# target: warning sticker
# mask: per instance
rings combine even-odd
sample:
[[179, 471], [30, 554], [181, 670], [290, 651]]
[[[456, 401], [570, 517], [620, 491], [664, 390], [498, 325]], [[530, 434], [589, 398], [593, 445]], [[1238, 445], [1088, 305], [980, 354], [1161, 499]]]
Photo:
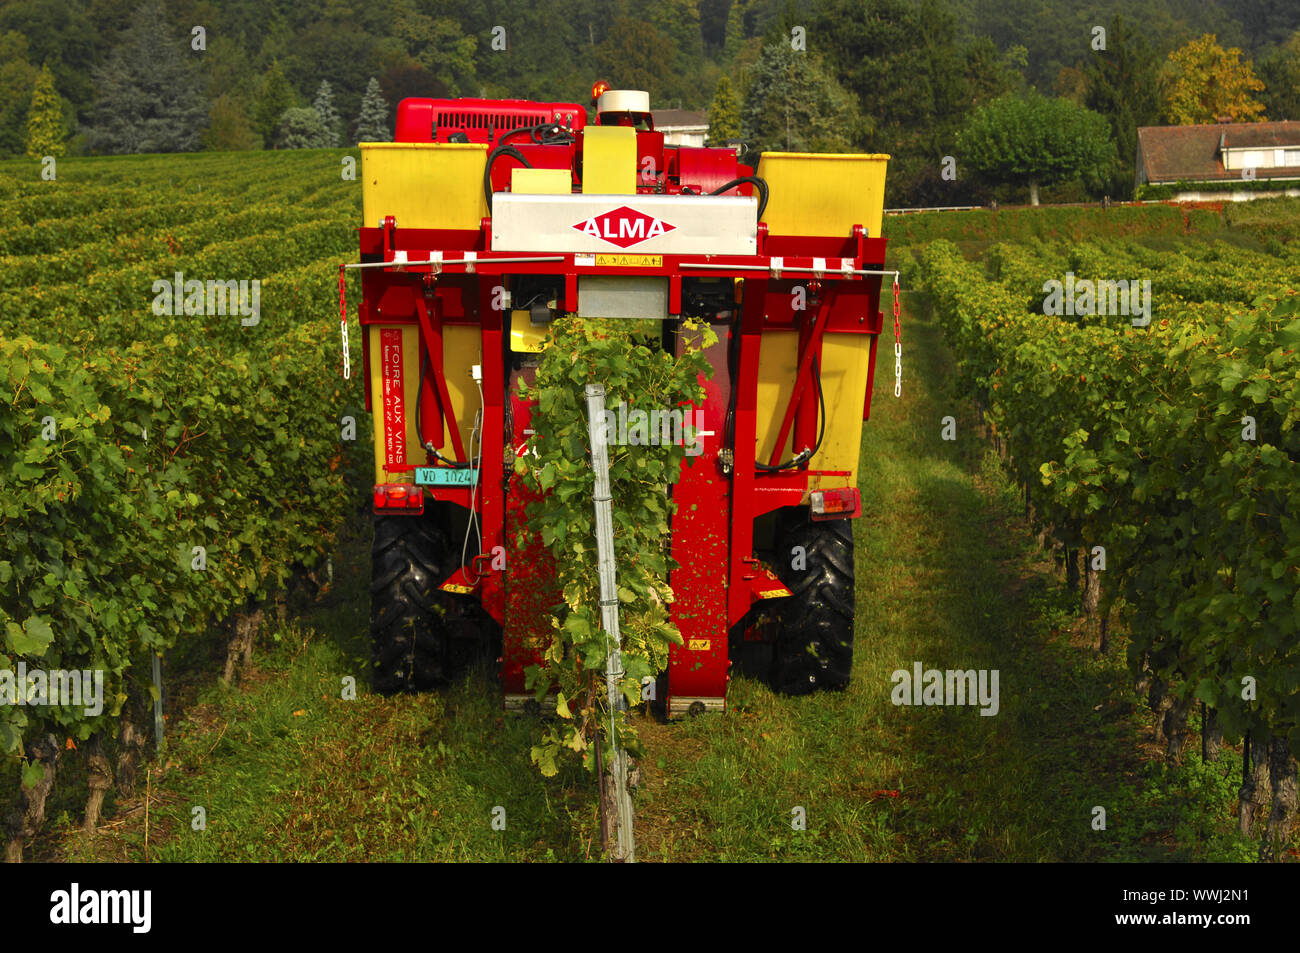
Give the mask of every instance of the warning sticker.
[[596, 254], [596, 266], [617, 267], [656, 268], [663, 267], [663, 255], [613, 254]]
[[383, 328], [380, 332], [383, 420], [384, 427], [385, 459], [387, 464], [405, 464], [406, 440], [406, 431], [404, 397], [404, 372], [402, 356], [402, 328]]
[[711, 640], [707, 639], [690, 639], [688, 642], [688, 651], [709, 651], [711, 646]]

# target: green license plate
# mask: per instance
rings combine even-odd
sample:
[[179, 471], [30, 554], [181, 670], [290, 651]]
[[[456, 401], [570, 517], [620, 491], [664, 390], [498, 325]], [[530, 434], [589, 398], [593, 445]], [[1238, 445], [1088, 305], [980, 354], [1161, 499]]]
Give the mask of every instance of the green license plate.
[[471, 486], [476, 480], [478, 470], [471, 468], [432, 467], [416, 467], [415, 472], [415, 483], [419, 485], [446, 486]]

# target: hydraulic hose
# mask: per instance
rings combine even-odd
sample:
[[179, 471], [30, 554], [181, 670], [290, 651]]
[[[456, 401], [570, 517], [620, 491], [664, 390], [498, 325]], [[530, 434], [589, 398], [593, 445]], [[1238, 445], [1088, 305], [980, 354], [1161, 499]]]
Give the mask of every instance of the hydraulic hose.
[[812, 458], [819, 450], [824, 437], [826, 415], [824, 397], [817, 359], [813, 356], [812, 363], [812, 370], [817, 389], [820, 421], [819, 433], [815, 446], [810, 450], [802, 451], [793, 458], [778, 465], [768, 465], [755, 461], [756, 468], [761, 470], [770, 472], [791, 469], [802, 465]]
[[[453, 468], [464, 469], [470, 466], [470, 461], [460, 462], [452, 461], [443, 456], [430, 443], [424, 442], [424, 437], [422, 425], [422, 409], [426, 372], [429, 363], [427, 353], [423, 353], [422, 357], [418, 382], [416, 408], [416, 422], [417, 434], [423, 449], [445, 465]], [[455, 426], [454, 419], [449, 426]]]
[[488, 155], [485, 165], [483, 187], [489, 214], [491, 213], [492, 203], [491, 171], [495, 161], [503, 156], [514, 158], [527, 168], [534, 168], [529, 161], [514, 147], [504, 144], [498, 146]]
[[511, 136], [528, 133], [534, 144], [559, 144], [573, 141], [573, 133], [563, 126], [554, 122], [549, 122], [528, 126], [516, 127], [502, 134], [499, 138], [499, 144], [503, 144]]
[[768, 202], [769, 190], [766, 181], [756, 176], [744, 176], [731, 181], [709, 193], [711, 195], [718, 195], [741, 184], [748, 183], [753, 185], [757, 188], [760, 198], [756, 217], [761, 221]]

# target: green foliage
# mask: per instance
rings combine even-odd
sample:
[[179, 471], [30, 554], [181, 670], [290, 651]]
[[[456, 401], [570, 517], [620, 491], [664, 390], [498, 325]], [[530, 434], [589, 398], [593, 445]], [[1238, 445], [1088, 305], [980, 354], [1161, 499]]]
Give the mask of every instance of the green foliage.
[[[963, 382], [986, 407], [990, 423], [1006, 437], [1019, 479], [1032, 486], [1040, 517], [1067, 547], [1106, 546], [1102, 612], [1118, 603], [1130, 632], [1129, 663], [1159, 679], [1182, 699], [1199, 698], [1213, 708], [1229, 739], [1270, 729], [1300, 749], [1300, 600], [1295, 578], [1300, 536], [1300, 369], [1293, 357], [1300, 340], [1300, 302], [1281, 290], [1293, 283], [1297, 262], [1223, 246], [1156, 253], [1118, 243], [1076, 246], [1068, 255], [1048, 253], [1042, 266], [1015, 265], [1019, 253], [1000, 248], [990, 258], [1008, 283], [990, 282], [951, 245], [938, 240], [925, 250], [922, 269], [959, 360]], [[1081, 278], [1156, 274], [1159, 291], [1150, 327], [1131, 328], [1127, 317], [1092, 316], [1048, 318], [1027, 308], [1026, 295], [1045, 290], [1023, 285], [1024, 276], [1063, 276], [1068, 269]], [[1256, 697], [1242, 696], [1245, 676], [1257, 679]], [[1248, 435], [1246, 417], [1253, 417], [1255, 432]]]
[[927, 214], [892, 216], [886, 220], [884, 231], [892, 246], [921, 244], [939, 237], [961, 242], [976, 241], [1020, 243], [1033, 239], [1051, 239], [1063, 241], [1080, 241], [1101, 236], [1158, 234], [1168, 236], [1217, 232], [1224, 228], [1223, 216], [1217, 209], [1159, 205], [1145, 206], [1124, 205], [1108, 207], [1056, 208], [977, 209]]
[[[609, 719], [603, 675], [608, 653], [608, 639], [601, 625], [593, 500], [594, 474], [591, 468], [585, 385], [603, 383], [610, 413], [624, 402], [630, 410], [672, 410], [703, 397], [702, 380], [712, 371], [701, 350], [717, 340], [710, 327], [683, 321], [679, 357], [660, 348], [657, 321], [647, 331], [636, 321], [600, 321], [563, 317], [555, 320], [533, 386], [520, 385], [520, 395], [536, 400], [529, 454], [518, 456], [515, 467], [529, 489], [542, 495], [528, 506], [528, 526], [554, 554], [564, 605], [553, 619], [553, 631], [541, 665], [529, 668], [527, 685], [541, 697], [557, 688], [560, 726], [549, 728], [531, 755], [544, 774], [554, 774], [565, 750], [582, 753], [584, 766], [594, 771], [592, 743]], [[624, 677], [620, 687], [630, 704], [639, 704], [641, 679], [666, 669], [668, 644], [682, 642], [666, 608], [673, 599], [667, 575], [675, 565], [669, 554], [669, 523], [675, 507], [667, 493], [686, 457], [683, 446], [659, 442], [651, 446], [610, 446], [610, 476]], [[614, 726], [620, 742], [635, 750], [635, 736], [621, 711]]]
[[[236, 175], [223, 156], [61, 161], [59, 178], [2, 198], [6, 221], [39, 223], [5, 227], [0, 242], [9, 264], [0, 292], [0, 620], [0, 671], [25, 660], [29, 667], [104, 670], [106, 708], [96, 717], [75, 709], [0, 706], [0, 763], [19, 752], [24, 739], [47, 733], [84, 740], [96, 733], [116, 733], [115, 722], [128, 698], [147, 697], [149, 655], [204, 632], [211, 622], [271, 596], [299, 564], [314, 565], [348, 505], [336, 419], [320, 408], [340, 405], [340, 384], [323, 368], [338, 360], [337, 345], [314, 324], [321, 302], [337, 295], [337, 276], [320, 265], [353, 254], [357, 196], [337, 180], [335, 156], [266, 155], [245, 157]], [[209, 316], [154, 312], [152, 283], [179, 270], [193, 276], [262, 276], [260, 323], [245, 328], [237, 314]], [[205, 547], [206, 569], [195, 569], [193, 546]], [[170, 183], [175, 202], [159, 203], [156, 195]], [[213, 217], [213, 208], [238, 209]]]
[[185, 38], [166, 21], [163, 9], [155, 0], [150, 0], [134, 11], [131, 24], [105, 65], [94, 73], [98, 94], [88, 140], [90, 149], [103, 153], [184, 152], [198, 150], [208, 111], [201, 75]]
[[212, 104], [208, 126], [203, 135], [203, 148], [218, 151], [242, 151], [260, 148], [261, 140], [253, 131], [244, 103], [233, 94], [222, 94]]
[[673, 80], [672, 66], [673, 50], [672, 42], [652, 24], [621, 16], [614, 21], [605, 37], [595, 50], [595, 69], [598, 74], [615, 88], [647, 90], [650, 94], [652, 105], [665, 94]]
[[18, 156], [24, 154], [27, 134], [27, 116], [39, 70], [27, 60], [28, 46], [27, 38], [18, 32], [0, 33], [0, 156]]
[[708, 146], [724, 146], [728, 141], [739, 139], [741, 131], [739, 105], [729, 78], [724, 75], [719, 79], [709, 111], [709, 123]]
[[1300, 116], [1300, 29], [1258, 63], [1258, 74], [1265, 87], [1259, 94], [1269, 120], [1295, 119]]
[[296, 107], [286, 110], [282, 116], [275, 137], [276, 147], [281, 149], [328, 148], [333, 138], [317, 110], [306, 107]]
[[474, 55], [479, 43], [476, 36], [466, 32], [460, 18], [461, 11], [448, 5], [444, 15], [428, 15], [417, 10], [415, 3], [408, 1], [397, 3], [397, 14], [393, 23], [394, 37], [403, 44], [406, 53], [429, 73], [455, 94], [469, 95], [475, 92], [474, 76], [475, 70]]
[[297, 97], [288, 82], [278, 61], [273, 61], [264, 75], [253, 113], [253, 129], [262, 139], [267, 146], [271, 145], [285, 112], [296, 105]]
[[834, 78], [812, 54], [792, 50], [788, 43], [764, 45], [741, 112], [742, 136], [753, 152], [771, 151], [840, 153], [850, 151], [860, 123], [857, 101]]
[[61, 99], [54, 85], [54, 78], [48, 67], [43, 66], [38, 76], [33, 90], [27, 124], [26, 154], [31, 158], [40, 158], [46, 156], [62, 156], [65, 150]]
[[1111, 185], [1112, 195], [1127, 195], [1131, 193], [1137, 145], [1137, 127], [1158, 125], [1161, 109], [1158, 60], [1155, 51], [1143, 35], [1132, 30], [1121, 17], [1117, 16], [1111, 21], [1107, 34], [1107, 48], [1103, 51], [1096, 51], [1087, 68], [1084, 106], [1109, 118], [1112, 135], [1117, 145], [1118, 163]]
[[644, 12], [638, 17], [653, 26], [669, 42], [671, 53], [668, 62], [668, 83], [659, 93], [659, 99], [665, 107], [679, 105], [687, 108], [706, 105], [701, 99], [704, 61], [704, 54], [700, 12], [698, 0], [643, 0]]
[[353, 137], [355, 142], [376, 142], [389, 141], [392, 137], [387, 123], [388, 107], [383, 97], [378, 81], [372, 76], [369, 81], [355, 128]]
[[[1031, 84], [1047, 91], [1062, 74], [1072, 78], [1072, 96], [1081, 95], [1083, 72], [1125, 56], [1113, 17], [1119, 11], [1154, 43], [1149, 63], [1159, 62], [1175, 44], [1211, 31], [1253, 56], [1267, 88], [1258, 94], [1272, 118], [1296, 118], [1294, 35], [1300, 26], [1300, 6], [1281, 4], [1200, 4], [1184, 0], [1108, 0], [1084, 8], [1050, 0], [807, 0], [649, 0], [462, 3], [457, 0], [380, 0], [362, 5], [281, 4], [269, 15], [246, 3], [229, 4], [209, 23], [207, 53], [191, 52], [186, 32], [197, 20], [178, 7], [168, 47], [200, 72], [207, 93], [183, 125], [199, 136], [206, 118], [227, 127], [204, 140], [210, 148], [243, 148], [247, 142], [222, 95], [242, 103], [257, 136], [270, 149], [284, 110], [308, 101], [323, 79], [330, 82], [344, 140], [354, 130], [369, 79], [376, 76], [389, 106], [387, 128], [402, 97], [459, 95], [585, 102], [593, 78], [651, 90], [655, 108], [702, 108], [724, 70], [743, 101], [767, 34], [788, 46], [790, 25], [806, 26], [809, 55], [825, 57], [826, 72], [857, 99], [859, 112], [846, 137], [854, 150], [891, 154], [887, 206], [977, 204], [989, 198], [989, 187], [973, 175], [942, 179], [939, 166], [972, 108]], [[65, 136], [71, 155], [85, 150], [85, 133], [106, 125], [119, 142], [110, 113], [134, 108], [129, 96], [111, 96], [94, 112], [99, 75], [116, 55], [140, 69], [154, 69], [159, 61], [127, 49], [122, 40], [135, 0], [91, 3], [80, 0], [0, 3], [0, 155], [22, 155], [36, 65], [48, 63], [64, 101]], [[1122, 164], [1132, 161], [1126, 138], [1141, 109], [1110, 108], [1097, 101], [1119, 140]], [[1088, 183], [1090, 194], [1126, 195], [1130, 178], [1115, 168], [1104, 183]], [[102, 128], [88, 143], [103, 152], [157, 146], [104, 144]], [[1108, 22], [1107, 50], [1092, 49], [1091, 30]], [[507, 49], [493, 43], [497, 26], [506, 30]], [[1147, 72], [1140, 55], [1133, 57], [1135, 72]]]
[[[341, 122], [338, 112], [333, 103], [333, 92], [328, 81], [322, 80], [317, 90], [312, 107], [319, 117], [325, 134], [320, 137], [320, 146], [328, 148], [338, 147], [339, 129]], [[288, 148], [294, 148], [298, 146], [284, 146]]]
[[987, 37], [966, 38], [950, 5], [932, 2], [919, 4], [904, 0], [834, 0], [817, 6], [808, 30], [815, 50], [824, 52], [836, 78], [856, 96], [863, 116], [854, 148], [892, 155], [886, 185], [887, 206], [975, 204], [975, 177], [966, 175], [963, 162], [956, 182], [940, 177], [941, 158], [953, 154], [955, 137], [974, 107], [1023, 85], [1021, 50], [1013, 46], [1004, 54]]
[[732, 0], [728, 8], [724, 35], [723, 62], [729, 66], [734, 62], [746, 37], [744, 27], [743, 10], [746, 5], [745, 0]]
[[207, 79], [207, 94], [214, 102], [222, 96], [227, 95], [240, 101], [247, 107], [256, 99], [261, 87], [261, 71], [255, 67], [251, 49], [239, 38], [224, 34], [213, 35], [210, 30], [206, 40], [207, 50], [203, 53], [202, 62]]
[[1038, 184], [1049, 184], [1103, 173], [1116, 156], [1106, 118], [1063, 99], [1050, 99], [1035, 93], [1026, 96], [1004, 96], [977, 110], [958, 139], [959, 157], [978, 170], [999, 181], [1026, 183], [1030, 187], [1031, 204], [1038, 204], [1037, 190]]

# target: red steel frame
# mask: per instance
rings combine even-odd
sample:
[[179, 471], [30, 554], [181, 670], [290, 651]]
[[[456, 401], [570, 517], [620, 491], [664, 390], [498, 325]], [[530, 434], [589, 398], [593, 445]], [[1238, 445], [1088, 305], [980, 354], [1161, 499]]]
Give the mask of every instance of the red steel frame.
[[[867, 389], [862, 420], [869, 419], [877, 340], [884, 324], [880, 305], [881, 275], [855, 275], [853, 271], [883, 269], [886, 242], [856, 225], [849, 236], [771, 236], [760, 222], [755, 255], [656, 254], [654, 268], [580, 264], [573, 253], [523, 253], [491, 248], [491, 221], [485, 217], [477, 230], [406, 229], [389, 217], [380, 227], [359, 228], [362, 275], [361, 326], [415, 324], [432, 372], [420, 397], [425, 439], [463, 461], [467, 442], [451, 413], [442, 354], [443, 327], [476, 326], [481, 333], [484, 412], [480, 485], [473, 501], [467, 487], [425, 487], [425, 495], [479, 512], [483, 550], [452, 577], [460, 592], [472, 591], [504, 630], [503, 683], [507, 695], [524, 692], [523, 667], [535, 659], [550, 627], [544, 608], [559, 600], [548, 596], [550, 558], [537, 542], [500, 572], [489, 569], [498, 547], [507, 548], [507, 520], [521, 526], [524, 495], [511, 476], [513, 457], [525, 444], [529, 408], [508, 390], [504, 313], [492, 307], [496, 290], [512, 275], [562, 276], [564, 288], [559, 311], [575, 311], [581, 275], [631, 275], [669, 279], [669, 317], [681, 315], [684, 277], [745, 279], [735, 320], [718, 327], [720, 341], [710, 356], [715, 375], [705, 385], [703, 453], [689, 459], [672, 491], [678, 509], [672, 525], [674, 619], [685, 642], [670, 653], [667, 698], [708, 699], [721, 706], [728, 678], [728, 635], [758, 601], [781, 587], [754, 557], [754, 520], [779, 508], [807, 503], [810, 476], [844, 474], [807, 467], [773, 473], [756, 468], [758, 363], [764, 330], [799, 331], [798, 372], [769, 464], [778, 463], [792, 431], [798, 448], [815, 443], [818, 411], [812, 369], [825, 334], [869, 334]], [[657, 167], [686, 172], [669, 191], [678, 191], [689, 175], [716, 187], [749, 170], [723, 161], [728, 150], [682, 149]], [[733, 446], [724, 448], [727, 411], [734, 391]], [[504, 435], [506, 400], [513, 401], [513, 434]], [[794, 287], [806, 289], [807, 309], [795, 311]], [[720, 466], [719, 451], [732, 450], [730, 473]], [[493, 181], [508, 175], [508, 161], [493, 169]], [[363, 332], [364, 367], [369, 368], [369, 341]], [[520, 145], [525, 154], [557, 147]], [[581, 144], [557, 149], [571, 157]], [[736, 353], [734, 379], [729, 356]]]

